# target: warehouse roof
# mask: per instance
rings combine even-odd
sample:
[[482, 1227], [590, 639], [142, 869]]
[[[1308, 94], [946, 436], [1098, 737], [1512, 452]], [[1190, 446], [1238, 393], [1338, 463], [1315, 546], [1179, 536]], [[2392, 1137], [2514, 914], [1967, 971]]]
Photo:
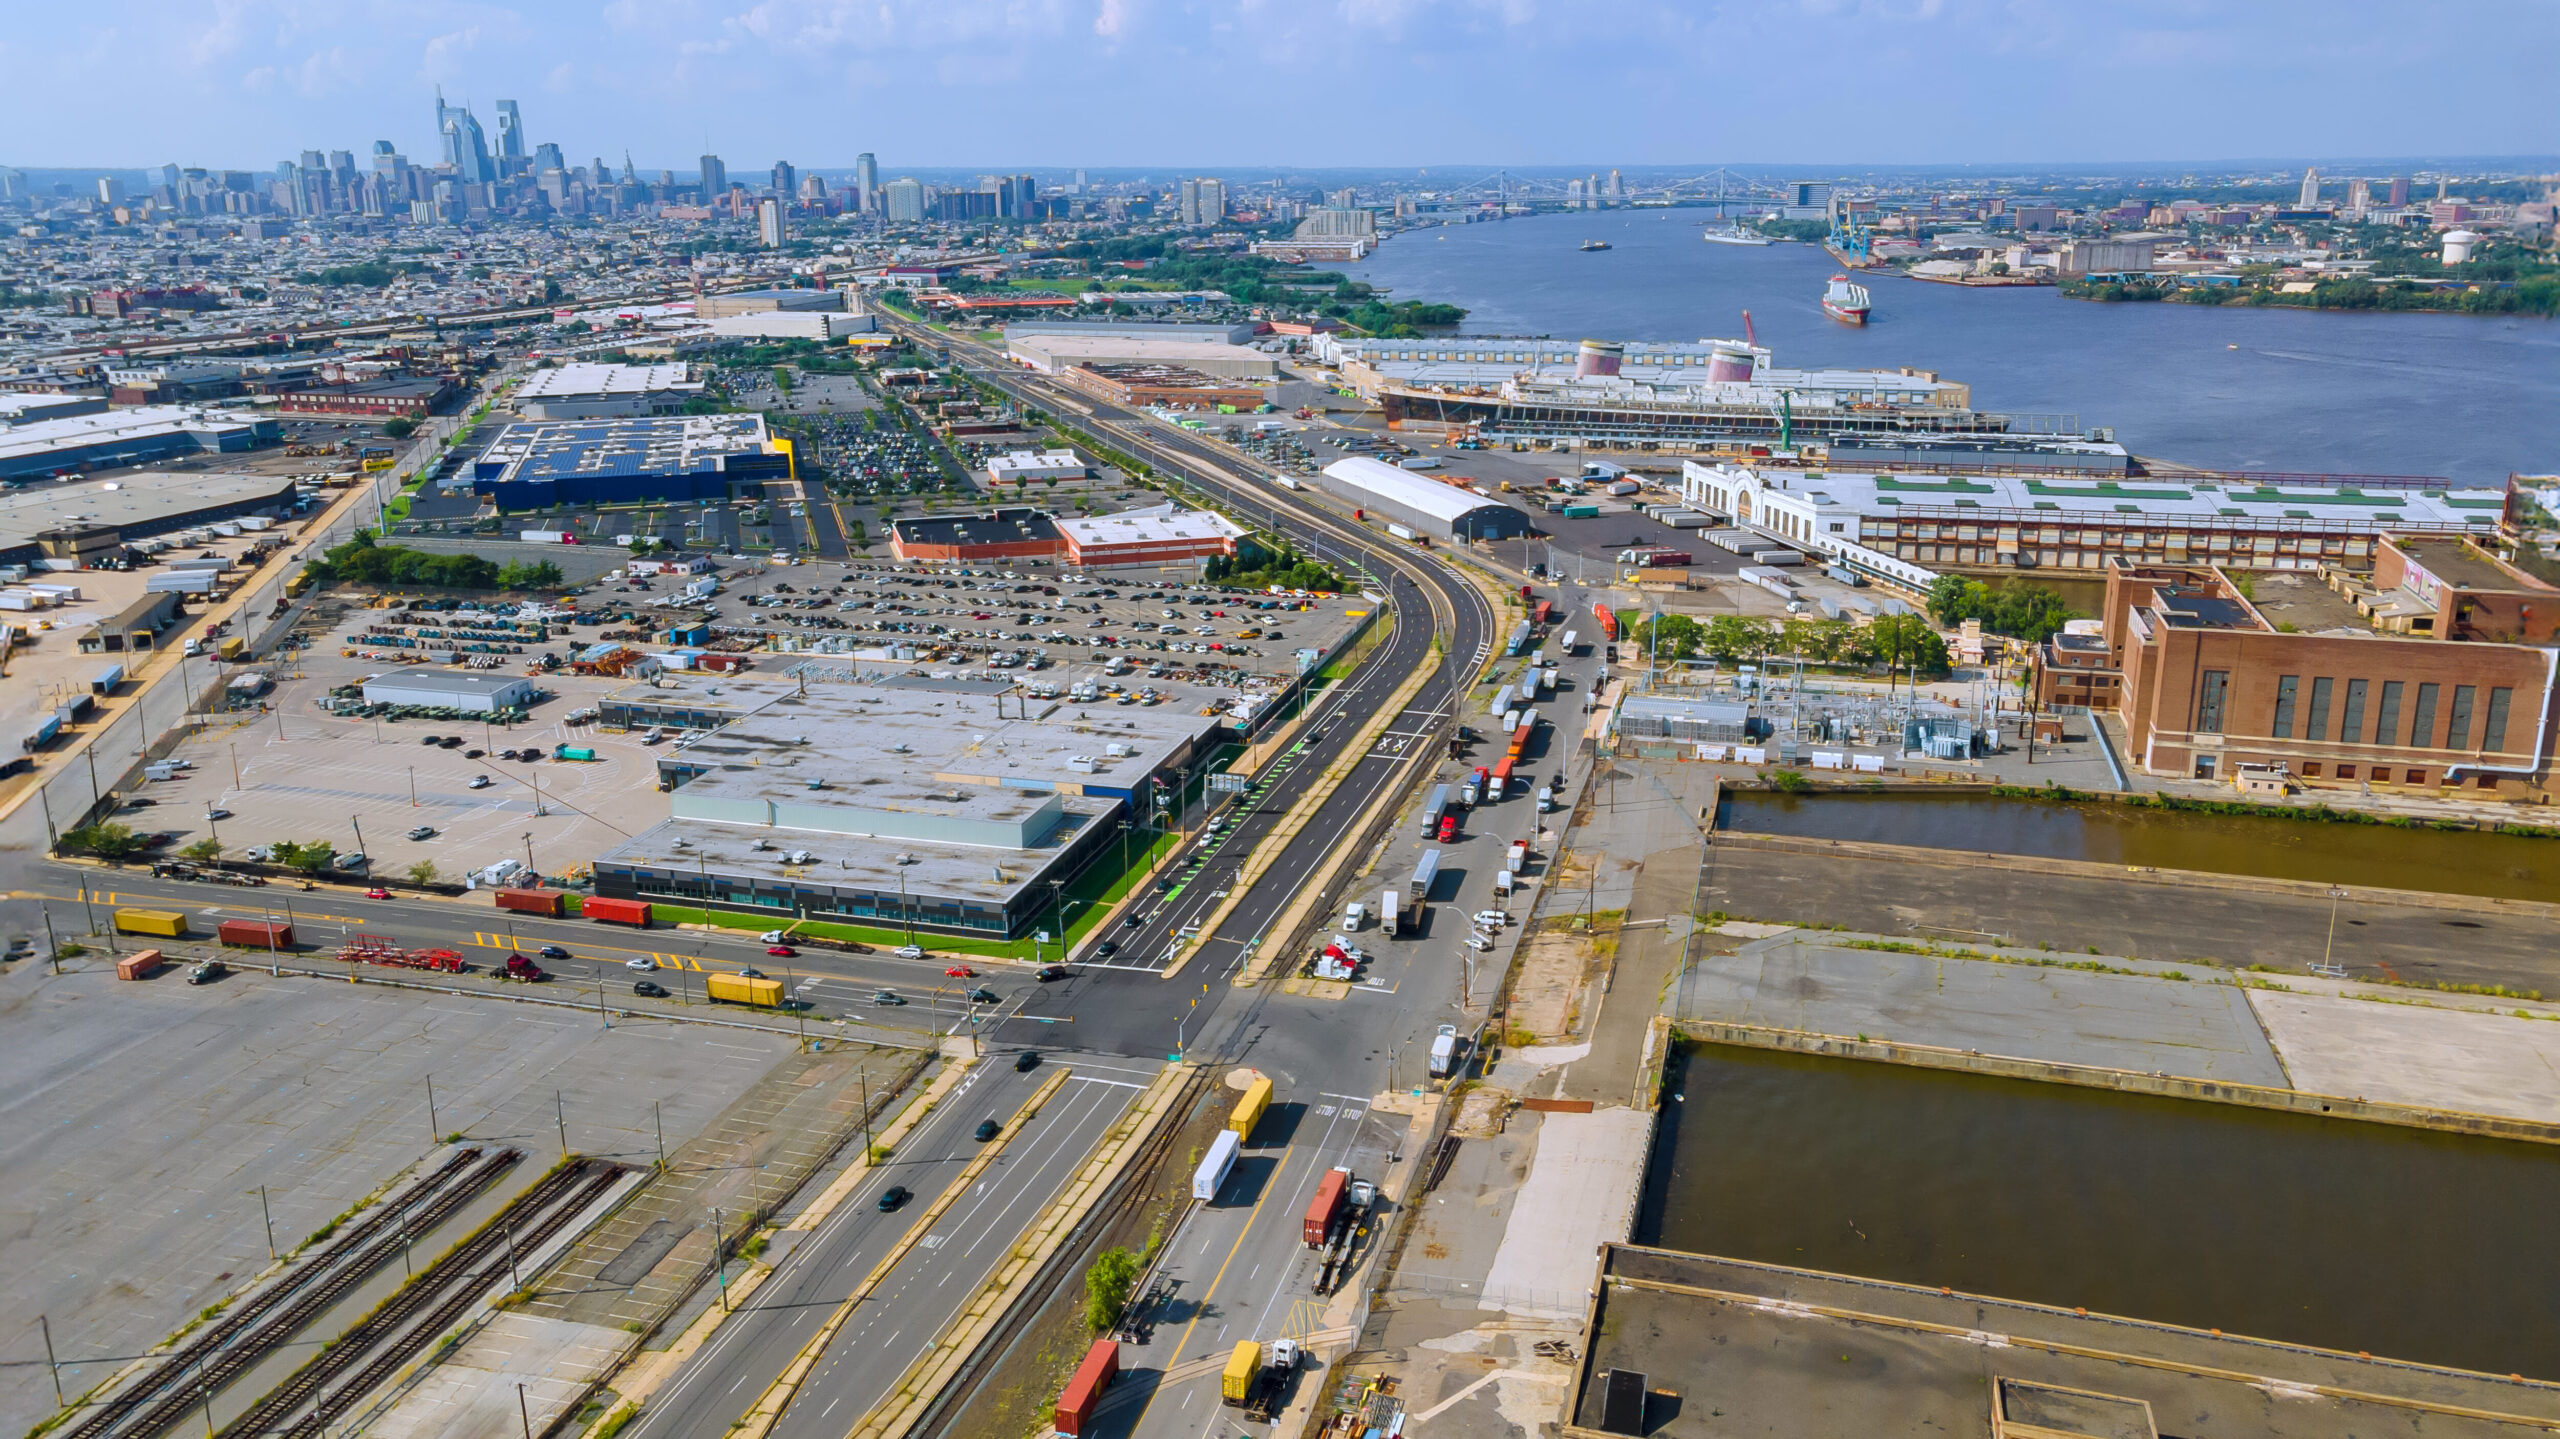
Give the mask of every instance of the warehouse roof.
[[495, 699], [533, 688], [531, 681], [519, 676], [505, 676], [421, 668], [407, 668], [372, 676], [364, 682], [368, 691], [376, 686]]
[[258, 415], [192, 406], [148, 406], [20, 424], [0, 432], [0, 465], [10, 460], [169, 433], [217, 434], [255, 429]]
[[472, 468], [473, 479], [509, 481], [546, 479], [579, 474], [645, 474], [690, 473], [714, 469], [725, 456], [766, 453], [770, 447], [762, 415], [724, 414], [709, 416], [664, 416], [528, 421], [507, 425], [482, 452]]
[[990, 514], [951, 516], [905, 517], [893, 521], [893, 529], [899, 542], [910, 545], [961, 546], [1049, 542], [1058, 539], [1058, 527], [1049, 515], [1027, 508], [1007, 508]]
[[1327, 464], [1322, 474], [1345, 485], [1375, 495], [1378, 499], [1453, 524], [1465, 515], [1488, 508], [1508, 508], [1463, 488], [1426, 478], [1374, 459], [1352, 456]]
[[632, 397], [679, 389], [701, 389], [699, 384], [690, 380], [688, 365], [680, 364], [625, 365], [576, 361], [553, 369], [535, 370], [516, 391], [516, 401], [578, 397]]
[[1008, 348], [1019, 357], [1052, 370], [1083, 364], [1130, 363], [1175, 365], [1239, 377], [1277, 374], [1278, 358], [1261, 351], [1212, 340], [1177, 338], [1156, 339], [1116, 335], [1043, 333], [1012, 338], [1018, 331], [1008, 331]]
[[1158, 544], [1239, 538], [1246, 530], [1214, 512], [1186, 511], [1173, 514], [1145, 513], [1114, 514], [1093, 518], [1059, 518], [1054, 524], [1078, 548], [1105, 545]]
[[232, 473], [161, 473], [116, 480], [87, 481], [0, 490], [0, 550], [33, 541], [35, 536], [48, 531], [105, 528], [152, 533], [164, 528], [182, 527], [186, 517], [209, 511], [291, 502], [296, 485], [289, 478]]

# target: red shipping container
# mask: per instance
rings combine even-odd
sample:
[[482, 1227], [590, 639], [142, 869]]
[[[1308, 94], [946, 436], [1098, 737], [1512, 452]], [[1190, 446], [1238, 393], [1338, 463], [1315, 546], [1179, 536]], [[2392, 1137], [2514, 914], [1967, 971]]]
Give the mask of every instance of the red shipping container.
[[157, 948], [138, 951], [133, 954], [120, 957], [117, 963], [117, 975], [120, 980], [140, 980], [157, 972], [162, 966], [162, 952]]
[[591, 920], [628, 924], [645, 928], [650, 923], [650, 907], [646, 902], [600, 897], [588, 897], [581, 902], [582, 915]]
[[1076, 1370], [1058, 1400], [1053, 1418], [1055, 1429], [1064, 1435], [1079, 1436], [1086, 1432], [1092, 1414], [1102, 1396], [1119, 1372], [1116, 1341], [1097, 1340]]
[[1313, 1249], [1323, 1248], [1339, 1211], [1350, 1175], [1347, 1169], [1335, 1168], [1328, 1171], [1321, 1181], [1304, 1216], [1303, 1239], [1305, 1247]]
[[295, 938], [290, 924], [272, 921], [224, 920], [217, 927], [217, 940], [225, 945], [278, 950], [292, 947]]
[[561, 913], [562, 892], [537, 889], [501, 889], [496, 892], [495, 904], [498, 908], [555, 917]]

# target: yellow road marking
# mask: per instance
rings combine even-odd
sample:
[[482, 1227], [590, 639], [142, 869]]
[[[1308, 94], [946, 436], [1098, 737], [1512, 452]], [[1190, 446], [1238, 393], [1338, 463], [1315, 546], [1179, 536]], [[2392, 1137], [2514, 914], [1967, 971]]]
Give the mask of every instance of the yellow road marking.
[[1193, 1333], [1207, 1313], [1207, 1299], [1215, 1294], [1218, 1285], [1272, 1197], [1282, 1190], [1288, 1160], [1285, 1156], [1283, 1161], [1274, 1171], [1260, 1198], [1248, 1213], [1246, 1223], [1234, 1244], [1205, 1289], [1197, 1306], [1194, 1319], [1187, 1324], [1170, 1357], [1178, 1358], [1187, 1349]]

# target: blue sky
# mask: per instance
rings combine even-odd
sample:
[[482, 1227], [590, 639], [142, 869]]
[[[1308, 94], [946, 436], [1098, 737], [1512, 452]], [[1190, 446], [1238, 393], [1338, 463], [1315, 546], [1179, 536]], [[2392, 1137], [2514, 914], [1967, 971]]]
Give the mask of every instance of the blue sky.
[[557, 140], [574, 160], [630, 151], [643, 169], [690, 169], [705, 140], [733, 167], [846, 165], [863, 149], [901, 166], [1091, 166], [2047, 162], [2560, 153], [2550, 65], [2560, 50], [2560, 0], [2475, 0], [2461, 5], [2363, 0], [1686, 0], [626, 0], [504, 4], [467, 0], [125, 0], [110, 6], [16, 4], [0, 36], [0, 161], [25, 166], [187, 164], [262, 166], [306, 148], [365, 150], [378, 137], [432, 159], [432, 87], [473, 102], [491, 131], [494, 99], [518, 99], [534, 140]]

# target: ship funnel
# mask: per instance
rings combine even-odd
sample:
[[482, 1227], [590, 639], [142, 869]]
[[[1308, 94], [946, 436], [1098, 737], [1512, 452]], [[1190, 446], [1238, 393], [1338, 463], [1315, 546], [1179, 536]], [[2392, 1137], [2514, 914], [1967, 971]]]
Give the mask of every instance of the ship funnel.
[[1575, 371], [1576, 378], [1611, 377], [1619, 374], [1623, 358], [1623, 347], [1620, 343], [1587, 339], [1580, 342]]
[[1755, 356], [1749, 348], [1720, 341], [1713, 346], [1706, 374], [1708, 381], [1718, 383], [1735, 383], [1748, 382], [1753, 378], [1755, 367]]

